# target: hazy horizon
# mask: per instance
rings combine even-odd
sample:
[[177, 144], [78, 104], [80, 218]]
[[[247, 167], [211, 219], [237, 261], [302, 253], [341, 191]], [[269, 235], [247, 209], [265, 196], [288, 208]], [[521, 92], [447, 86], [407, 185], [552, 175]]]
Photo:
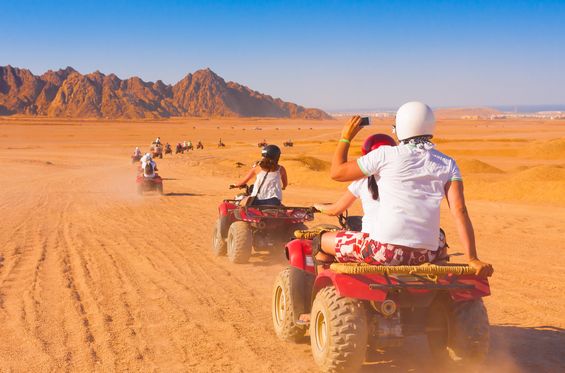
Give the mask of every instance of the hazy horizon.
[[82, 2], [16, 1], [3, 2], [3, 19], [0, 30], [6, 36], [0, 40], [0, 64], [29, 69], [35, 74], [70, 66], [83, 74], [99, 70], [105, 74], [114, 73], [123, 79], [136, 75], [146, 81], [160, 80], [172, 85], [188, 73], [208, 67], [228, 81], [234, 81], [266, 94], [306, 106], [332, 111], [354, 110], [358, 108], [395, 108], [404, 102], [417, 99], [436, 107], [565, 105], [565, 74], [561, 66], [565, 60], [565, 28], [561, 20], [565, 11], [565, 2], [554, 1], [402, 2], [270, 2], [266, 3], [219, 1], [214, 3], [170, 1], [155, 3], [147, 1]]

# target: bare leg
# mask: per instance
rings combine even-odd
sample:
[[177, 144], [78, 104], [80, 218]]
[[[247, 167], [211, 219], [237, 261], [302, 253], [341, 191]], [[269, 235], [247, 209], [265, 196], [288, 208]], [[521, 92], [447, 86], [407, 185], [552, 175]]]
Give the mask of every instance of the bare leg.
[[323, 252], [319, 252], [316, 256], [316, 259], [321, 262], [333, 262], [335, 255], [335, 239], [337, 232], [327, 232], [322, 235], [321, 246]]
[[335, 248], [336, 244], [336, 236], [338, 232], [327, 232], [322, 235], [322, 243], [321, 247], [323, 252], [330, 255], [335, 256], [336, 252]]

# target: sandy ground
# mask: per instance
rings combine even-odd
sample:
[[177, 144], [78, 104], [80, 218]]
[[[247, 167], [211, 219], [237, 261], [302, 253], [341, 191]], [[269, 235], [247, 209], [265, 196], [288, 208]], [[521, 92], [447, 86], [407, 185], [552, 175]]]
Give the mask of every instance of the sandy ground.
[[[277, 120], [175, 120], [141, 123], [5, 118], [0, 119], [0, 162], [4, 176], [0, 192], [0, 208], [3, 218], [0, 230], [0, 370], [21, 372], [74, 371], [315, 372], [308, 341], [295, 345], [279, 341], [272, 332], [270, 311], [271, 287], [276, 274], [286, 265], [282, 252], [255, 254], [248, 265], [234, 265], [211, 254], [210, 244], [217, 203], [233, 194], [226, 186], [244, 173], [259, 153], [256, 143], [264, 138], [280, 144], [289, 137], [296, 141], [295, 148], [285, 149], [281, 162], [289, 171], [290, 184], [285, 199], [291, 205], [335, 200], [346, 186], [329, 180], [327, 167], [340, 127], [339, 121], [307, 122]], [[565, 243], [565, 122], [481, 122], [448, 120], [439, 123], [438, 148], [458, 159], [466, 182], [468, 203], [478, 238], [479, 254], [497, 268], [491, 282], [492, 296], [485, 299], [492, 325], [492, 348], [485, 371], [508, 372], [559, 372], [565, 370]], [[156, 135], [172, 143], [183, 140], [204, 140], [206, 150], [158, 160], [166, 195], [141, 197], [135, 194], [135, 169], [128, 160], [134, 145], [146, 147]], [[402, 372], [436, 372], [423, 339], [411, 338], [404, 347], [376, 354], [363, 371]], [[454, 252], [459, 244], [446, 210], [441, 218]], [[390, 122], [376, 122], [370, 130], [389, 133]], [[228, 147], [218, 150], [215, 144], [220, 136]], [[238, 160], [246, 165], [237, 169]]]

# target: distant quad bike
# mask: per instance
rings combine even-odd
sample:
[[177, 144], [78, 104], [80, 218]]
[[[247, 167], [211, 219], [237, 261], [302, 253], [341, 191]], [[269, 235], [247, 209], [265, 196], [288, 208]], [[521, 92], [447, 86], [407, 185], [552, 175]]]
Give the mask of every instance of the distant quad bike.
[[163, 149], [162, 145], [158, 144], [152, 144], [151, 149], [151, 153], [153, 158], [163, 158]]
[[146, 192], [151, 192], [155, 191], [162, 195], [163, 193], [163, 181], [161, 177], [155, 172], [155, 176], [152, 178], [143, 177], [145, 176], [143, 174], [139, 174], [136, 179], [137, 189], [138, 194], [142, 195]]
[[262, 148], [268, 145], [269, 144], [265, 141], [261, 142], [259, 142], [258, 145], [258, 147]]
[[177, 143], [177, 144], [175, 148], [175, 154], [184, 153], [184, 149], [182, 144], [181, 143]]
[[234, 199], [226, 199], [218, 206], [219, 214], [213, 233], [212, 248], [213, 253], [218, 256], [227, 255], [229, 260], [234, 263], [247, 263], [253, 250], [268, 250], [278, 246], [283, 247], [295, 230], [306, 229], [304, 222], [314, 220], [313, 209], [308, 207], [266, 206], [243, 206], [240, 202], [251, 193], [252, 187], [242, 186], [246, 189], [245, 193], [240, 194]]
[[134, 164], [140, 161], [140, 160], [142, 156], [140, 155], [133, 155], [132, 154], [131, 159], [132, 164]]
[[286, 141], [283, 144], [284, 147], [293, 147], [293, 142], [290, 140]]
[[220, 141], [217, 146], [218, 146], [218, 148], [227, 146], [224, 144], [226, 143], [224, 143]]
[[204, 147], [203, 144], [200, 142], [197, 144], [197, 149], [202, 149], [203, 151]]
[[172, 154], [172, 149], [170, 145], [171, 144], [166, 144], [165, 149], [165, 154]]
[[[299, 238], [286, 244], [285, 252], [291, 265], [280, 272], [274, 284], [272, 303], [272, 317], [275, 332], [280, 339], [295, 342], [303, 339], [309, 329], [312, 354], [320, 370], [324, 372], [355, 372], [365, 362], [367, 350], [400, 345], [404, 337], [426, 334], [432, 356], [443, 366], [468, 367], [478, 366], [486, 357], [489, 347], [489, 321], [482, 297], [491, 295], [488, 281], [475, 275], [472, 268], [462, 265], [449, 265], [446, 258], [441, 262], [416, 266], [375, 266], [359, 263], [334, 263], [327, 265], [318, 273], [312, 257], [312, 240], [315, 232], [296, 232]], [[348, 223], [353, 217], [343, 218], [339, 220], [342, 226], [352, 230]]]

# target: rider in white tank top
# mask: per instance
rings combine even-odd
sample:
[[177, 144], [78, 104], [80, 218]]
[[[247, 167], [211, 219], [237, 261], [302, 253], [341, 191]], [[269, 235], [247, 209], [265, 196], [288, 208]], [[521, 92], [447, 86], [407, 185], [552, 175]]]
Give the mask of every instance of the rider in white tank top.
[[261, 152], [262, 158], [249, 172], [241, 181], [231, 185], [235, 187], [243, 186], [252, 179], [255, 178], [254, 186], [251, 195], [256, 197], [252, 205], [280, 205], [282, 201], [282, 192], [288, 184], [288, 179], [286, 171], [284, 167], [278, 163], [281, 153], [280, 148], [275, 145], [266, 145]]
[[282, 181], [279, 167], [276, 171], [271, 171], [267, 173], [266, 171], [262, 170], [257, 174], [256, 179], [253, 190], [251, 195], [256, 197], [261, 200], [276, 198], [282, 202]]

